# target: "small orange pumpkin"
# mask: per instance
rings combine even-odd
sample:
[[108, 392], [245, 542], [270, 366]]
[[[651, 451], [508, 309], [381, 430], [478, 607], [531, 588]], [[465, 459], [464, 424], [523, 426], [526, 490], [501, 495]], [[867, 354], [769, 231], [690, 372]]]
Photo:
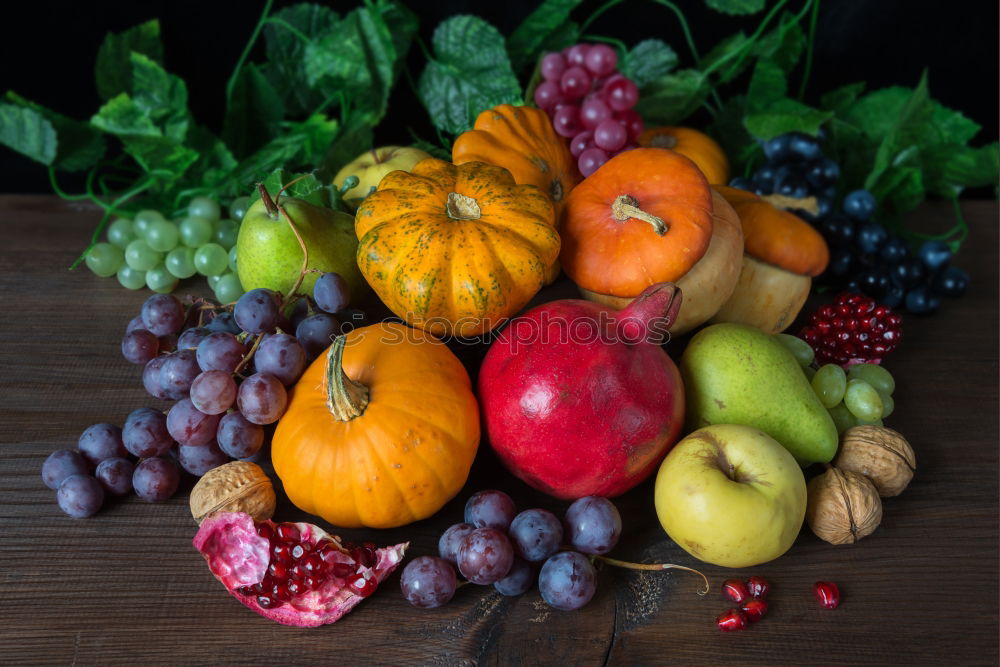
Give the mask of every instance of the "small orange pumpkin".
[[472, 130], [462, 133], [454, 142], [452, 156], [455, 165], [476, 160], [508, 169], [518, 184], [530, 184], [538, 187], [551, 198], [555, 207], [557, 219], [570, 192], [580, 180], [580, 175], [564, 139], [556, 134], [546, 113], [541, 109], [503, 104], [480, 113]]
[[719, 144], [706, 134], [690, 128], [669, 126], [646, 129], [639, 137], [638, 142], [640, 146], [665, 148], [673, 150], [691, 159], [702, 171], [710, 184], [726, 184], [729, 180], [729, 165], [727, 157]]
[[560, 231], [562, 239], [560, 258], [564, 270], [579, 287], [605, 295], [634, 297], [651, 284], [662, 282], [677, 282], [706, 253], [713, 232], [713, 208], [711, 191], [702, 173], [691, 160], [673, 151], [657, 148], [636, 148], [613, 157], [571, 192], [564, 211]]
[[480, 439], [479, 412], [466, 369], [442, 342], [423, 332], [395, 323], [382, 323], [355, 330], [336, 339], [331, 347], [310, 366], [292, 390], [289, 405], [273, 436], [272, 463], [290, 500], [301, 509], [342, 527], [391, 528], [429, 517], [459, 492], [468, 476]]

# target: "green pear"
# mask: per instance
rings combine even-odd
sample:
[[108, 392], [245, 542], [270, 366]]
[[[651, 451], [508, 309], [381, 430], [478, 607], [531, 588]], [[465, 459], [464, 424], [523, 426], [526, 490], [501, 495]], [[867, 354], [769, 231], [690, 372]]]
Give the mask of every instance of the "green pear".
[[821, 403], [792, 353], [775, 338], [754, 327], [730, 323], [720, 323], [705, 328], [693, 337], [683, 355], [680, 366], [685, 388], [687, 426], [690, 431], [714, 424], [742, 424], [760, 429], [782, 444], [801, 465], [830, 461], [837, 452], [838, 432], [829, 412]]
[[[356, 302], [364, 293], [366, 283], [357, 265], [356, 256], [358, 242], [354, 229], [354, 220], [351, 215], [325, 207], [317, 206], [293, 197], [281, 197], [277, 204], [268, 196], [264, 196], [249, 207], [242, 221], [237, 241], [237, 265], [238, 275], [244, 289], [268, 288], [285, 294], [292, 288], [302, 268], [303, 252], [288, 220], [279, 210], [279, 205], [294, 224], [308, 250], [308, 267], [323, 272], [337, 272], [351, 288], [352, 301]], [[310, 295], [319, 273], [307, 273], [297, 292]]]

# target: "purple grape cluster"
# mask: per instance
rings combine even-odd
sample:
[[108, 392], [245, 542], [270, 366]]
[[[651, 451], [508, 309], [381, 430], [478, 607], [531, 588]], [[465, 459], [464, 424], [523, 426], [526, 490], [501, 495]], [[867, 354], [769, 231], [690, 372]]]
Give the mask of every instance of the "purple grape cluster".
[[616, 544], [621, 534], [621, 520], [619, 512], [607, 498], [592, 496], [579, 499], [568, 508], [562, 521], [547, 509], [533, 508], [518, 513], [512, 500], [506, 493], [496, 490], [483, 490], [474, 494], [466, 503], [463, 522], [452, 525], [441, 535], [438, 546], [439, 556], [422, 556], [413, 560], [403, 569], [401, 587], [404, 597], [414, 606], [422, 608], [438, 607], [450, 601], [456, 591], [460, 576], [470, 583], [491, 585], [504, 596], [517, 596], [526, 592], [537, 582], [542, 598], [552, 607], [562, 610], [578, 609], [590, 601], [596, 591], [596, 572], [588, 555], [603, 555]]

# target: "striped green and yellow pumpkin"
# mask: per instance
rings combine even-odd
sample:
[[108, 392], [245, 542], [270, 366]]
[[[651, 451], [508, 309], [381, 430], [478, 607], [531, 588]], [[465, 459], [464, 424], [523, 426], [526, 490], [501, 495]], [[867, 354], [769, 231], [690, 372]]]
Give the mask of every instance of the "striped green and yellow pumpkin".
[[356, 213], [355, 228], [359, 240], [358, 265], [370, 285], [389, 308], [408, 323], [438, 335], [473, 336], [495, 328], [519, 311], [540, 290], [547, 271], [559, 254], [560, 242], [550, 198], [534, 185], [518, 185], [506, 169], [477, 161], [458, 165], [432, 158], [419, 162], [410, 172], [396, 171], [385, 176], [376, 191], [367, 197]]

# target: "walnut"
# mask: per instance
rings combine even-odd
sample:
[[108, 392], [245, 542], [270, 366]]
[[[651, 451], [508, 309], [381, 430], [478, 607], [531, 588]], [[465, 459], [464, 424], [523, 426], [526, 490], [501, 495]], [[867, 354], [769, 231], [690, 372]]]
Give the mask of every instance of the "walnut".
[[853, 543], [872, 533], [879, 524], [882, 517], [882, 504], [876, 488], [867, 477], [851, 471], [842, 471], [831, 467], [823, 474], [812, 479], [808, 485], [808, 499], [806, 519], [814, 533], [822, 539], [832, 544]]
[[912, 478], [915, 470], [915, 456], [912, 448], [902, 435], [891, 429], [873, 425], [863, 425], [850, 428], [844, 433], [838, 454], [833, 463], [839, 469], [860, 473], [871, 480], [882, 497], [896, 496], [904, 490]]
[[252, 516], [254, 520], [259, 521], [271, 518], [275, 510], [276, 498], [271, 481], [265, 472], [257, 464], [240, 461], [233, 461], [207, 472], [197, 483], [190, 494], [190, 506], [193, 517], [199, 524], [209, 515], [220, 511], [243, 512]]

